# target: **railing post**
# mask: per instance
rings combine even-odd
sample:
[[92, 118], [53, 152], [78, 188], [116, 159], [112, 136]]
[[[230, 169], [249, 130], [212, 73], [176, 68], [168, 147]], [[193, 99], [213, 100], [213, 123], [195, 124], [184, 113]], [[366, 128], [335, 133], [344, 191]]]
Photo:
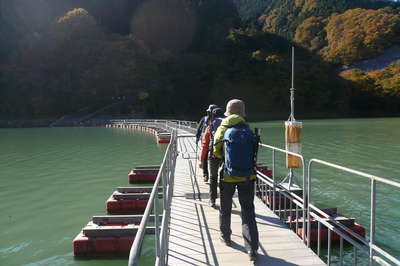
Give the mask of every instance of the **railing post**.
[[340, 262], [340, 266], [343, 266], [343, 237], [340, 237], [340, 253], [339, 258]]
[[[310, 213], [311, 195], [311, 168], [313, 160], [310, 160], [308, 165], [307, 178], [307, 216], [308, 220], [307, 225], [307, 247], [310, 247], [311, 233], [311, 226]], [[303, 227], [303, 233], [305, 229]], [[305, 203], [306, 202], [302, 203], [305, 204]], [[304, 216], [303, 219], [305, 218]]]
[[155, 242], [156, 254], [156, 259], [159, 259], [160, 257], [160, 250], [159, 233], [159, 224], [158, 207], [158, 188], [156, 188], [156, 197], [154, 201], [154, 208], [155, 233]]
[[[168, 183], [167, 177], [168, 179], [168, 174], [166, 175], [163, 173], [162, 172], [162, 177], [163, 195], [163, 206], [164, 210], [166, 208], [168, 192], [167, 189], [168, 185], [167, 181]], [[165, 168], [167, 169], [163, 169], [164, 173], [166, 171], [168, 173], [169, 163], [170, 158], [170, 154], [167, 154], [167, 158]]]
[[370, 265], [373, 265], [373, 261], [374, 251], [372, 246], [374, 245], [375, 241], [375, 234], [376, 214], [376, 183], [375, 179], [371, 179], [371, 207], [370, 214], [371, 212], [370, 223], [370, 240], [369, 257], [369, 261]]
[[328, 256], [327, 261], [327, 265], [330, 266], [331, 264], [331, 232], [332, 232], [329, 228], [328, 231], [328, 251], [327, 258]]
[[321, 232], [321, 224], [318, 220], [318, 226], [317, 239], [318, 243], [317, 241], [317, 254], [319, 257], [320, 253], [321, 241], [320, 242], [321, 238], [320, 236]]
[[354, 258], [353, 256], [354, 261], [354, 265], [357, 266], [358, 264], [357, 253], [357, 249], [354, 245]]
[[275, 175], [275, 151], [273, 148], [272, 153], [272, 171], [273, 187], [272, 203], [273, 209], [273, 211], [274, 213], [276, 208], [275, 203], [276, 186]]
[[[303, 227], [302, 236], [303, 242], [307, 241], [307, 244], [309, 242], [307, 237], [307, 240], [306, 241], [305, 234], [305, 229], [308, 223], [309, 225], [310, 221], [310, 218], [307, 213], [307, 217], [306, 215], [306, 209], [308, 205], [306, 202], [307, 195], [306, 182], [306, 178], [305, 174], [306, 170], [306, 166], [303, 157], [300, 157], [302, 161], [303, 169], [303, 191], [303, 212], [302, 210], [303, 218]], [[306, 245], [308, 245], [309, 248], [309, 244]]]

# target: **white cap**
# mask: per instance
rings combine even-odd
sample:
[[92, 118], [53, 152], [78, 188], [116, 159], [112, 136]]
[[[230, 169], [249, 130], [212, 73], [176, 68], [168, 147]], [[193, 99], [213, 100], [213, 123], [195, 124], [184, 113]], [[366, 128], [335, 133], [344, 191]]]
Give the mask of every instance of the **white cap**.
[[234, 114], [241, 115], [239, 116], [245, 117], [245, 105], [243, 101], [238, 99], [233, 99], [228, 102], [226, 107], [226, 111], [223, 115], [228, 116]]

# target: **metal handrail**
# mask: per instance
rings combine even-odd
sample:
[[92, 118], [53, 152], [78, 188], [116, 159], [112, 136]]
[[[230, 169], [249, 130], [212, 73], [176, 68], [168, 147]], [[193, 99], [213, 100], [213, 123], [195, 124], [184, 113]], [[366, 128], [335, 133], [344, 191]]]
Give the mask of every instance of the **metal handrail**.
[[[138, 124], [153, 125], [160, 128], [163, 128], [171, 132], [171, 139], [166, 152], [154, 185], [145, 211], [130, 251], [128, 265], [138, 265], [140, 256], [141, 247], [143, 242], [146, 225], [147, 225], [151, 211], [154, 210], [156, 231], [155, 229], [155, 252], [156, 256], [155, 265], [166, 265], [168, 259], [167, 255], [169, 235], [169, 225], [171, 212], [170, 207], [173, 193], [174, 179], [174, 174], [176, 162], [176, 158], [178, 153], [177, 148], [177, 129], [183, 129], [192, 132], [196, 130], [197, 123], [189, 121], [169, 120], [141, 120], [115, 120], [109, 122], [116, 124], [120, 123], [127, 124]], [[163, 191], [163, 203], [162, 218], [161, 225], [159, 222], [158, 201], [158, 197], [155, 196], [157, 190], [160, 185], [162, 181]]]
[[[260, 143], [259, 146], [272, 150], [272, 180], [273, 186], [272, 205], [272, 209], [274, 212], [276, 211], [275, 206], [276, 206], [275, 201], [275, 197], [276, 189], [278, 185], [275, 178], [275, 151], [283, 153], [287, 155], [292, 155], [301, 159], [302, 165], [302, 169], [303, 195], [302, 199], [296, 195], [291, 193], [291, 192], [282, 186], [278, 186], [281, 190], [285, 191], [293, 197], [297, 199], [302, 202], [302, 214], [303, 219], [302, 224], [303, 224], [302, 237], [303, 241], [306, 241], [305, 232], [304, 228], [306, 228], [306, 224], [308, 220], [306, 214], [306, 208], [305, 204], [307, 203], [306, 177], [305, 175], [306, 173], [304, 157], [300, 154], [292, 152], [269, 145], [264, 144]], [[295, 201], [296, 206], [298, 206], [296, 203]]]
[[138, 124], [136, 123], [145, 124], [155, 124], [164, 128], [172, 130], [173, 129], [184, 129], [190, 132], [191, 133], [195, 133], [197, 126], [197, 122], [191, 121], [178, 120], [158, 119], [113, 119], [115, 120], [110, 120], [105, 122], [105, 123], [114, 124]]
[[[302, 210], [303, 214], [302, 222], [303, 226], [302, 235], [303, 240], [309, 247], [311, 242], [311, 218], [317, 220], [319, 229], [321, 224], [328, 228], [328, 266], [330, 263], [331, 234], [336, 232], [340, 237], [340, 259], [342, 264], [343, 239], [350, 243], [354, 246], [354, 256], [355, 264], [357, 264], [357, 258], [356, 254], [358, 250], [369, 255], [371, 265], [373, 261], [385, 265], [391, 265], [386, 260], [388, 260], [400, 266], [400, 261], [377, 246], [375, 244], [375, 227], [376, 181], [399, 188], [400, 188], [400, 183], [345, 167], [317, 159], [312, 159], [306, 164], [302, 155], [272, 146], [260, 143], [260, 147], [266, 148], [272, 150], [272, 177], [270, 178], [260, 172], [257, 172], [258, 179], [266, 186], [272, 187], [273, 196], [271, 209], [276, 213], [275, 193], [278, 188], [283, 196], [289, 200], [291, 204], [289, 210], [285, 209], [284, 219], [287, 211], [292, 212], [292, 202], [296, 207], [296, 235], [298, 221], [297, 212]], [[328, 215], [311, 203], [311, 189], [312, 163], [317, 163], [371, 179], [371, 225], [370, 240], [368, 241], [333, 219], [330, 219]], [[154, 209], [157, 209], [155, 191], [162, 180], [164, 195], [164, 206], [161, 224], [160, 226], [158, 219], [158, 212], [156, 212], [156, 265], [163, 265], [167, 264], [168, 256], [168, 228], [170, 216], [170, 210], [169, 205], [171, 200], [174, 180], [173, 176], [175, 167], [177, 151], [177, 137], [176, 130], [181, 129], [195, 133], [197, 122], [173, 120], [152, 120], [115, 120], [111, 123], [136, 123], [151, 124], [163, 127], [167, 130], [173, 132], [170, 145], [168, 147], [150, 197], [148, 204], [131, 250], [128, 265], [138, 265], [138, 261], [140, 253], [140, 248], [143, 241], [145, 227], [149, 219], [150, 212]], [[302, 163], [303, 183], [303, 197], [301, 198], [288, 190], [276, 182], [275, 166], [276, 162], [275, 153], [277, 152], [292, 155], [300, 158]], [[320, 248], [319, 233], [318, 235], [318, 256]], [[279, 210], [279, 216], [281, 216], [281, 210]], [[328, 219], [322, 219], [320, 215]], [[385, 260], [380, 256], [384, 256]]]
[[[315, 163], [323, 165], [362, 177], [367, 178], [371, 181], [371, 186], [370, 221], [370, 230], [369, 241], [360, 237], [360, 236], [334, 220], [329, 220], [347, 232], [344, 233], [339, 230], [332, 230], [336, 233], [342, 238], [344, 238], [354, 246], [363, 251], [360, 247], [360, 245], [355, 245], [354, 241], [349, 241], [346, 233], [347, 233], [361, 241], [364, 244], [369, 247], [368, 253], [370, 266], [374, 261], [386, 266], [388, 263], [380, 257], [375, 256], [375, 252], [394, 263], [400, 266], [400, 261], [379, 247], [375, 245], [376, 198], [376, 182], [380, 182], [395, 187], [400, 188], [400, 183], [380, 177], [345, 167], [314, 158], [309, 161], [308, 166], [308, 177], [307, 181], [308, 185], [308, 194], [307, 217], [310, 217], [310, 215], [323, 224], [329, 229], [329, 233], [332, 231], [331, 225], [329, 226], [319, 218], [318, 215], [312, 213], [312, 209], [320, 213], [323, 212], [315, 206], [311, 204], [312, 192], [311, 188], [312, 164]], [[309, 245], [311, 236], [311, 226], [309, 221], [307, 231], [308, 246]], [[330, 243], [328, 243], [328, 266], [330, 263]], [[353, 255], [356, 259], [356, 254]]]
[[[173, 184], [175, 165], [175, 159], [177, 155], [177, 131], [173, 129], [171, 139], [161, 165], [150, 196], [147, 205], [130, 251], [128, 264], [129, 266], [138, 265], [139, 261], [141, 248], [143, 241], [147, 223], [148, 223], [151, 211], [154, 209], [155, 220], [156, 252], [156, 265], [166, 265], [166, 257], [165, 250], [168, 243], [167, 225], [169, 224], [170, 214], [170, 206], [173, 190]], [[163, 190], [163, 213], [162, 217], [161, 228], [159, 222], [158, 203], [158, 197], [156, 197], [160, 182], [162, 182]], [[161, 237], [158, 236], [161, 230]]]
[[170, 120], [166, 122], [166, 127], [172, 128], [183, 129], [191, 133], [195, 134], [196, 132], [197, 126], [197, 122], [189, 121], [174, 120]]

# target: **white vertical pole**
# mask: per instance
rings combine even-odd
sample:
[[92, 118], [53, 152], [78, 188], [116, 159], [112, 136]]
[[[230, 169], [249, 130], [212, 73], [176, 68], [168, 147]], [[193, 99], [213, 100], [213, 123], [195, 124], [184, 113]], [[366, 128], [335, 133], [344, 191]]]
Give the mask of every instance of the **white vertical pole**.
[[374, 179], [371, 179], [371, 205], [370, 216], [371, 214], [370, 221], [370, 241], [369, 260], [369, 264], [372, 265], [375, 263], [373, 261], [374, 251], [372, 246], [375, 244], [375, 234], [376, 214], [376, 183]]
[[292, 46], [292, 79], [291, 88], [294, 88], [294, 46]]
[[292, 46], [292, 74], [291, 81], [290, 96], [291, 114], [290, 113], [289, 121], [295, 121], [294, 114], [294, 80], [294, 46]]

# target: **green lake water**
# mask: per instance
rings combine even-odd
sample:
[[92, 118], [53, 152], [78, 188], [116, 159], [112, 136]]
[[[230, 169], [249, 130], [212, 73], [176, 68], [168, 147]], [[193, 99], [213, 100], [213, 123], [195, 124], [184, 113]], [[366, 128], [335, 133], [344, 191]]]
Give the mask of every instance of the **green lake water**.
[[[380, 118], [378, 119], [348, 119], [314, 120], [303, 121], [302, 142], [302, 151], [306, 161], [315, 158], [375, 175], [400, 182], [400, 118]], [[368, 235], [370, 224], [370, 180], [327, 167], [314, 164], [312, 168], [312, 201], [319, 207], [337, 207], [339, 213], [356, 218], [356, 222], [365, 227]], [[400, 259], [400, 190], [384, 184], [377, 184], [376, 240], [378, 245], [393, 254]], [[255, 123], [251, 126], [261, 128], [262, 143], [284, 148], [284, 128], [282, 120], [262, 123]], [[281, 153], [276, 153], [276, 172], [281, 180], [288, 174], [285, 165], [285, 157]], [[271, 152], [263, 147], [260, 152], [259, 160], [271, 165]], [[295, 170], [296, 183], [301, 184], [302, 180], [302, 171]], [[346, 254], [347, 260], [351, 259], [352, 252], [348, 250]], [[337, 255], [332, 258], [337, 262]]]
[[[128, 186], [127, 174], [135, 165], [161, 164], [166, 145], [157, 145], [155, 137], [150, 134], [127, 129], [99, 128], [35, 128], [33, 129], [0, 129], [0, 136], [0, 262], [1, 266], [27, 265], [127, 265], [127, 258], [99, 260], [75, 260], [72, 251], [72, 240], [94, 215], [105, 215], [105, 201], [118, 186]], [[151, 252], [153, 245], [147, 245]]]
[[[166, 145], [158, 146], [153, 135], [126, 129], [90, 128], [37, 128], [33, 129], [0, 129], [0, 265], [126, 265], [127, 259], [74, 260], [71, 241], [93, 215], [105, 215], [105, 201], [117, 186], [127, 186], [127, 174], [133, 166], [147, 164], [160, 164]], [[388, 119], [359, 119], [313, 120], [303, 121], [303, 152], [306, 159], [317, 158], [391, 179], [400, 181], [399, 169], [400, 139], [400, 118]], [[361, 178], [315, 165], [313, 173], [313, 193], [316, 205], [320, 207], [337, 207], [341, 213], [356, 217], [358, 222], [368, 228], [369, 224], [369, 204], [370, 196], [369, 181]], [[379, 245], [399, 257], [400, 237], [400, 211], [400, 195], [396, 189], [383, 185], [378, 185], [377, 212], [377, 240]], [[278, 121], [251, 124], [260, 128], [263, 143], [284, 148], [283, 121]], [[151, 266], [153, 245], [149, 238], [143, 250], [147, 257], [145, 261]], [[283, 177], [286, 173], [283, 156], [277, 155], [277, 175]], [[271, 153], [262, 148], [259, 159], [270, 165]], [[300, 176], [300, 171], [295, 171], [296, 176]]]

